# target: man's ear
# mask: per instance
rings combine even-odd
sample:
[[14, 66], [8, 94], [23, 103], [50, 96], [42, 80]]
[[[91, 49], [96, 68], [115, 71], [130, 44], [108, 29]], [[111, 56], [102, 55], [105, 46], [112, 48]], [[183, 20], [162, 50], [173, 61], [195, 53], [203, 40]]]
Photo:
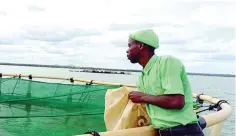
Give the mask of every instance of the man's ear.
[[140, 46], [140, 50], [143, 50], [145, 47], [143, 43], [141, 43]]

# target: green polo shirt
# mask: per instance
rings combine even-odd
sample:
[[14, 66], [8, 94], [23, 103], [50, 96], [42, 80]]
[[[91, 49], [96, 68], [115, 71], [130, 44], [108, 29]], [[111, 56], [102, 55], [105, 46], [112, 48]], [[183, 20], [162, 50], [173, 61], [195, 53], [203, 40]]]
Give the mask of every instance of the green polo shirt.
[[150, 104], [146, 104], [147, 112], [151, 119], [151, 125], [153, 125], [157, 128], [162, 129], [179, 125], [183, 125], [191, 123], [197, 123], [197, 117], [193, 109], [193, 100], [191, 88], [184, 66], [181, 61], [174, 57], [170, 56], [160, 56], [154, 55], [149, 61], [146, 65], [141, 74], [137, 83], [137, 88], [141, 91], [145, 93], [153, 95], [176, 94], [183, 94], [185, 97], [185, 104], [184, 108], [180, 110], [176, 109], [166, 109]]

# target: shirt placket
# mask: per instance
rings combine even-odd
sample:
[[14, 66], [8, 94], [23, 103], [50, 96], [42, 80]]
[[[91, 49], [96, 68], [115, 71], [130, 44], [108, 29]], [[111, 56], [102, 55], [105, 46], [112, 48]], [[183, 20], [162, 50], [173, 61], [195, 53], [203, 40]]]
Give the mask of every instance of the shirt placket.
[[142, 82], [142, 88], [145, 93], [147, 93], [147, 86], [146, 81], [147, 75], [144, 73], [142, 76], [141, 80]]

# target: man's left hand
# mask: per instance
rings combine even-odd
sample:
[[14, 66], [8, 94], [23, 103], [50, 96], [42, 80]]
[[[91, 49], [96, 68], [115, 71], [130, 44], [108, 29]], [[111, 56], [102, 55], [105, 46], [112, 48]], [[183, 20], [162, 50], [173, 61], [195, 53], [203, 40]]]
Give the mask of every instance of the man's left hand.
[[132, 102], [137, 103], [144, 103], [143, 97], [147, 94], [145, 94], [141, 92], [135, 91], [131, 91], [128, 96], [128, 97]]

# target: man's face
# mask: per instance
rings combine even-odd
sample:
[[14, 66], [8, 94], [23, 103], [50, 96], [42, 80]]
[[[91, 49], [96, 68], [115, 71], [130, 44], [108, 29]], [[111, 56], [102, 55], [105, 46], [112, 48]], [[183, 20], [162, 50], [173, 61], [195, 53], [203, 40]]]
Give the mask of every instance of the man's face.
[[140, 44], [137, 42], [131, 39], [129, 39], [128, 44], [128, 50], [126, 51], [127, 53], [127, 57], [130, 61], [132, 63], [137, 63], [139, 62], [141, 50], [140, 49]]

